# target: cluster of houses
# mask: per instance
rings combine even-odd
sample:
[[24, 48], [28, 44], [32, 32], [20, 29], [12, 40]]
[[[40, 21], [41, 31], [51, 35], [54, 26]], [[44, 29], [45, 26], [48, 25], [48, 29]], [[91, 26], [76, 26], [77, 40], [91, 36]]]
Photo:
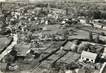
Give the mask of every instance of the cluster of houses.
[[[86, 73], [87, 71], [92, 69], [94, 71], [90, 73], [103, 73], [103, 71], [105, 68], [106, 67], [104, 62], [106, 61], [106, 45], [102, 44], [99, 42], [94, 42], [94, 40], [90, 41], [88, 40], [90, 35], [89, 36], [88, 31], [81, 29], [81, 27], [85, 27], [96, 28], [105, 31], [105, 20], [88, 20], [84, 17], [72, 18], [68, 18], [68, 16], [66, 16], [66, 11], [62, 9], [51, 8], [41, 7], [36, 7], [32, 5], [31, 7], [29, 4], [29, 7], [27, 6], [15, 9], [16, 10], [10, 10], [8, 14], [6, 15], [0, 17], [4, 17], [5, 16], [5, 18], [6, 25], [0, 25], [0, 31], [4, 33], [0, 33], [0, 42], [1, 40], [0, 47], [0, 67], [2, 71], [8, 70], [11, 71], [15, 71], [19, 69], [21, 63], [24, 67], [24, 63], [26, 66], [31, 64], [40, 63], [39, 69], [43, 67], [43, 68], [47, 68], [47, 69], [51, 67], [51, 65], [55, 65], [56, 63], [60, 63], [64, 64], [63, 67], [60, 67], [59, 65], [60, 70], [63, 70], [60, 68], [66, 67], [65, 72], [66, 73]], [[93, 39], [96, 37], [91, 35], [91, 38]], [[2, 24], [4, 24], [3, 20], [1, 19]], [[101, 37], [103, 38], [106, 36], [101, 36], [100, 37], [101, 40]], [[102, 63], [104, 65], [101, 67]], [[89, 70], [84, 70], [86, 68]], [[6, 37], [2, 37], [2, 35], [4, 36]], [[79, 28], [79, 29], [76, 28], [80, 27]], [[99, 39], [98, 37], [97, 40]], [[75, 62], [77, 63], [72, 63]]]

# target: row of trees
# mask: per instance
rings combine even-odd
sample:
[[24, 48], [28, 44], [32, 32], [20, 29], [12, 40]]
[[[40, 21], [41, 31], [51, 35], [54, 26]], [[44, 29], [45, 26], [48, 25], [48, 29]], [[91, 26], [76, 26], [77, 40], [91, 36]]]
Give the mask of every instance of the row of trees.
[[[86, 3], [85, 4], [81, 3], [60, 3], [62, 2], [58, 3], [49, 4], [50, 7], [56, 8], [65, 9], [66, 10], [66, 14], [72, 15], [73, 14], [75, 16], [84, 16], [95, 19], [106, 19], [106, 13], [104, 8], [106, 7], [106, 6], [102, 6], [94, 4], [90, 4]], [[48, 5], [48, 4], [47, 3], [47, 5]]]

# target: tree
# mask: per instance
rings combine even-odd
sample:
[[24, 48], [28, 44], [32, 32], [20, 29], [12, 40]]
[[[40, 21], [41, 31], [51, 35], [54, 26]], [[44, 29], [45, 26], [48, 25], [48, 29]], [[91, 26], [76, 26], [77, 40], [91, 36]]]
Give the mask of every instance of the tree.
[[101, 17], [101, 12], [99, 10], [95, 10], [93, 13], [93, 18], [96, 19], [100, 19]]
[[89, 32], [89, 40], [92, 41], [93, 39], [93, 37], [92, 32]]
[[66, 8], [66, 15], [68, 15], [69, 10], [70, 9]]
[[96, 43], [99, 43], [100, 42], [99, 35], [100, 34], [97, 34], [95, 40]]

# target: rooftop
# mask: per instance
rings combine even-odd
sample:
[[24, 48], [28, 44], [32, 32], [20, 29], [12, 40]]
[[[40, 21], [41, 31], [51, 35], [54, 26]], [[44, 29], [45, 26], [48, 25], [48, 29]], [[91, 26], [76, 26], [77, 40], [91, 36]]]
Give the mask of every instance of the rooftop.
[[89, 58], [93, 60], [95, 60], [97, 56], [97, 55], [98, 54], [94, 53], [83, 51], [81, 55], [82, 57], [86, 58], [90, 59]]

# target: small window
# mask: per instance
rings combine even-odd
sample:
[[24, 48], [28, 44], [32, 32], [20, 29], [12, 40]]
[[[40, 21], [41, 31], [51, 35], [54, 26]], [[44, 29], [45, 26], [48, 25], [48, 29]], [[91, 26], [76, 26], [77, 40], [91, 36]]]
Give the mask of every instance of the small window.
[[94, 61], [92, 60], [91, 60], [92, 62]]
[[88, 57], [86, 60], [87, 61], [89, 61]]

